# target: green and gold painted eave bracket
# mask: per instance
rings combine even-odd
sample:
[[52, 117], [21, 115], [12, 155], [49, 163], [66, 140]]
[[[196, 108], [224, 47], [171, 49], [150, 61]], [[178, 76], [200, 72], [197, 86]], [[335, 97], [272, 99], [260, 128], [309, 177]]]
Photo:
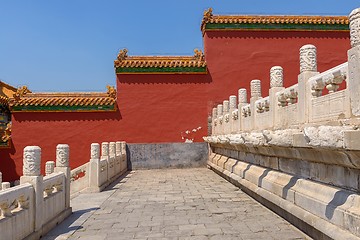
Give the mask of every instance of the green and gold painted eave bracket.
[[282, 23], [284, 24], [279, 23], [273, 24], [260, 24], [254, 23], [256, 24], [242, 23], [207, 23], [205, 26], [205, 31], [208, 30], [270, 30], [277, 31], [275, 30], [282, 31], [349, 31], [349, 25], [343, 24], [290, 24]]
[[117, 67], [116, 70], [116, 74], [206, 74], [207, 72], [207, 67], [205, 66], [203, 67]]
[[61, 105], [53, 106], [35, 106], [31, 105], [25, 106], [13, 106], [11, 110], [11, 112], [107, 112], [116, 111], [116, 108], [117, 109], [115, 104], [111, 105], [102, 105], [82, 106], [59, 106]]

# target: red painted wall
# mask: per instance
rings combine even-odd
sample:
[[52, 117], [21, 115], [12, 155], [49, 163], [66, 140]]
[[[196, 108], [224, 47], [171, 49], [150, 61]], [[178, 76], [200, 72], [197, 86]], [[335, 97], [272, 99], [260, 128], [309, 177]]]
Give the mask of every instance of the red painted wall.
[[[269, 86], [269, 71], [272, 66], [279, 65], [284, 68], [285, 87], [296, 83], [299, 70], [299, 48], [306, 44], [314, 44], [318, 50], [318, 70], [322, 71], [347, 61], [347, 51], [350, 47], [349, 33], [333, 32], [293, 32], [220, 31], [204, 33], [204, 48], [208, 69], [208, 75], [194, 74], [141, 74], [121, 75], [117, 76], [118, 105], [119, 111], [114, 113], [13, 113], [13, 127], [12, 136], [13, 146], [10, 150], [0, 150], [0, 170], [3, 174], [4, 181], [12, 181], [18, 179], [22, 172], [22, 152], [24, 147], [28, 145], [39, 145], [42, 149], [42, 169], [46, 160], [55, 160], [55, 148], [58, 143], [66, 143], [70, 145], [70, 166], [74, 168], [88, 161], [90, 156], [90, 143], [95, 142], [124, 140], [131, 143], [170, 142], [184, 142], [183, 137], [192, 138], [196, 141], [203, 141], [201, 137], [207, 135], [207, 118], [214, 106], [238, 91], [242, 87], [249, 89], [250, 80], [255, 79], [262, 80], [263, 96], [268, 96], [267, 90]], [[190, 131], [199, 127], [202, 129], [194, 133]], [[185, 134], [188, 129], [191, 133]]]
[[[202, 141], [202, 136], [207, 135], [207, 114], [208, 88], [211, 83], [211, 79], [209, 75], [199, 74], [143, 74], [132, 75], [118, 75], [117, 79], [118, 83], [118, 91], [119, 107], [122, 117], [119, 127], [123, 138], [128, 142], [134, 143], [167, 142], [184, 142], [186, 138], [194, 138], [195, 142]], [[195, 129], [201, 127], [200, 131], [192, 132], [191, 130]], [[186, 134], [187, 129], [192, 134]]]
[[318, 71], [323, 71], [330, 68], [347, 61], [347, 51], [350, 47], [349, 32], [340, 32], [320, 31], [316, 32], [304, 31], [210, 31], [205, 33], [203, 38], [204, 42], [204, 50], [209, 72], [213, 81], [209, 89], [210, 99], [221, 102], [233, 94], [237, 95], [238, 88], [248, 88], [248, 98], [250, 98], [250, 93], [249, 89], [251, 80], [259, 78], [262, 82], [262, 92], [263, 96], [268, 96], [268, 91], [270, 83], [269, 71], [272, 66], [279, 65], [283, 67], [284, 71], [284, 86], [287, 87], [297, 83], [297, 77], [299, 73], [299, 48], [306, 44], [312, 44], [317, 47], [318, 65]]
[[22, 174], [22, 159], [23, 149], [30, 144], [42, 147], [42, 172], [44, 173], [45, 162], [49, 160], [55, 161], [56, 145], [60, 143], [65, 143], [70, 145], [70, 164], [71, 168], [77, 167], [89, 161], [90, 157], [90, 144], [94, 142], [113, 141], [121, 140], [121, 134], [117, 128], [120, 118], [120, 114], [118, 110], [117, 112], [101, 113], [34, 113], [13, 113], [12, 124], [12, 141], [13, 145], [10, 152], [2, 150], [0, 152], [0, 170], [3, 174], [3, 181], [12, 181], [18, 179]]
[[249, 89], [251, 79], [262, 79], [263, 96], [267, 96], [269, 87], [269, 71], [272, 66], [279, 65], [284, 68], [285, 87], [297, 83], [297, 78], [299, 71], [299, 50], [301, 46], [310, 43], [318, 47], [318, 70], [322, 71], [347, 61], [347, 51], [350, 47], [349, 32], [290, 32], [280, 31], [276, 32], [264, 31], [218, 31], [216, 32], [206, 32], [204, 36], [204, 48], [208, 69], [208, 76], [196, 75], [148, 75], [134, 74], [117, 76], [118, 87], [119, 107], [123, 118], [120, 125], [122, 135], [127, 142], [181, 142], [180, 133], [201, 126], [203, 131], [195, 133], [195, 141], [202, 141], [201, 136], [206, 135], [207, 117], [211, 112], [212, 108], [233, 94], [237, 95], [238, 89], [242, 87]]

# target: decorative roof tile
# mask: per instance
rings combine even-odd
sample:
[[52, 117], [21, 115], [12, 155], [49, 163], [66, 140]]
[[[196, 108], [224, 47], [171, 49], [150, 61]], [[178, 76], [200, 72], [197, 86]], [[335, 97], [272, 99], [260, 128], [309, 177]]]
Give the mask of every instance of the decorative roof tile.
[[1, 111], [4, 111], [4, 108], [8, 108], [8, 101], [10, 96], [14, 96], [13, 95], [17, 90], [16, 88], [2, 81], [0, 81], [0, 105]]
[[206, 64], [203, 52], [197, 49], [194, 50], [194, 56], [127, 56], [127, 49], [124, 49], [119, 52], [117, 59], [114, 61], [114, 65], [117, 74], [146, 73], [146, 74], [153, 73], [206, 73]]
[[272, 16], [250, 15], [213, 15], [212, 8], [210, 8], [204, 12], [201, 28], [202, 32], [210, 30], [287, 30], [306, 31], [317, 30], [340, 31], [349, 31], [349, 20], [347, 16]]
[[0, 105], [3, 106], [8, 106], [8, 98], [9, 97], [5, 96], [0, 95]]
[[37, 93], [25, 92], [21, 90], [25, 88], [19, 88], [16, 94], [14, 94], [14, 97], [9, 99], [9, 105], [12, 112], [17, 112], [24, 111], [28, 112], [39, 111], [71, 111], [112, 111], [116, 110], [116, 91], [113, 87], [107, 86], [108, 90], [107, 92], [83, 92], [75, 93], [77, 92], [69, 93]]

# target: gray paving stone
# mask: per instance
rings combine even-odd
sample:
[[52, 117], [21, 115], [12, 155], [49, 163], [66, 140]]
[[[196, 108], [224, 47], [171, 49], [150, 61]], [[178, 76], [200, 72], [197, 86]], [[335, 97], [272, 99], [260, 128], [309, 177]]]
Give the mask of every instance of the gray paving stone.
[[208, 239], [311, 239], [287, 222], [252, 199], [240, 190], [210, 170], [203, 168], [198, 169], [174, 169], [133, 171], [125, 178], [115, 184], [112, 189], [108, 189], [101, 193], [87, 194], [80, 194], [71, 201], [73, 209], [77, 214], [73, 216], [71, 221], [66, 224], [61, 224], [43, 239], [90, 239], [128, 239], [187, 239], [191, 240]]

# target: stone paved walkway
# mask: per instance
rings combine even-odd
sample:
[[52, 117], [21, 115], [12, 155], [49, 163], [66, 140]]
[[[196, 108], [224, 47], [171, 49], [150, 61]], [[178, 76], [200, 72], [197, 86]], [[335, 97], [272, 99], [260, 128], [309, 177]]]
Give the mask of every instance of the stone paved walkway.
[[74, 214], [62, 224], [49, 233], [44, 239], [82, 239], [87, 240], [100, 239], [204, 239], [311, 239], [287, 222], [249, 197], [240, 190], [210, 170], [203, 168], [196, 169], [177, 169], [133, 171], [106, 191], [94, 194], [81, 194], [72, 200]]

